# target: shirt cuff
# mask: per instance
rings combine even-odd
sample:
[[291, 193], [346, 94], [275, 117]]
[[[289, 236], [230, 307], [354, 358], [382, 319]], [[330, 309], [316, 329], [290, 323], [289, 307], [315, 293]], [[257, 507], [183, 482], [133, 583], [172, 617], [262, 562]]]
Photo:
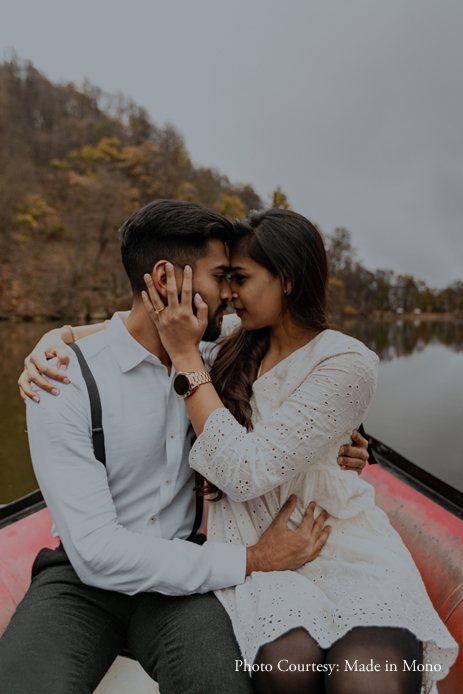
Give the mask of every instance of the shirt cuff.
[[231, 587], [244, 583], [246, 576], [246, 547], [243, 545], [237, 545], [229, 543], [209, 541], [202, 546], [212, 554], [212, 564], [213, 569], [210, 581], [211, 585], [210, 590], [216, 590]]

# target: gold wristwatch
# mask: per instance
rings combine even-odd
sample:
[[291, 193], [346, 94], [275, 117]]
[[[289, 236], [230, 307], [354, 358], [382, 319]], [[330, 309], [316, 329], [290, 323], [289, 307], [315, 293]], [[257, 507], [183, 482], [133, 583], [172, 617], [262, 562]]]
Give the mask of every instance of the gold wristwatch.
[[212, 382], [211, 375], [207, 372], [179, 372], [174, 379], [173, 386], [174, 391], [178, 397], [185, 398], [189, 396], [201, 385]]

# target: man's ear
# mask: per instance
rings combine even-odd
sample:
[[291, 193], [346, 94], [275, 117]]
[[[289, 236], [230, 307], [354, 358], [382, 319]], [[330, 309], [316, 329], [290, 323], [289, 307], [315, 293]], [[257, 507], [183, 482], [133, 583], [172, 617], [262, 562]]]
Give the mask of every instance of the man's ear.
[[152, 276], [155, 287], [161, 297], [167, 298], [167, 292], [166, 283], [167, 279], [165, 267], [167, 260], [159, 260], [155, 265], [151, 274]]

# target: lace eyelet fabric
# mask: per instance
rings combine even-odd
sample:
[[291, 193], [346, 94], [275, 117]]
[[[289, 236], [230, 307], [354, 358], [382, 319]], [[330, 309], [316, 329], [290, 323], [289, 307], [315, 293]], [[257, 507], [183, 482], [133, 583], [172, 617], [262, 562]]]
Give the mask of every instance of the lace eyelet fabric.
[[424, 672], [423, 694], [435, 692], [436, 681], [445, 677], [457, 654], [457, 645], [432, 606], [420, 575], [408, 551], [384, 512], [375, 505], [373, 488], [355, 472], [341, 470], [336, 461], [339, 446], [350, 442], [350, 434], [363, 420], [376, 388], [378, 358], [360, 342], [335, 331], [326, 330], [255, 381], [252, 394], [253, 430], [249, 433], [224, 409], [218, 409], [210, 416], [190, 455], [190, 465], [227, 494], [222, 500], [209, 506], [208, 540], [254, 545], [293, 492], [297, 498], [297, 505], [288, 525], [294, 528], [301, 523], [306, 506], [312, 501], [316, 502], [316, 516], [323, 508], [329, 512], [332, 529], [329, 539], [317, 559], [296, 571], [253, 573], [243, 584], [215, 593], [229, 614], [244, 658], [252, 664], [260, 647], [294, 628], [303, 627], [325, 650], [354, 627], [369, 626], [401, 627], [410, 630], [424, 645], [425, 664], [441, 667], [440, 671]]

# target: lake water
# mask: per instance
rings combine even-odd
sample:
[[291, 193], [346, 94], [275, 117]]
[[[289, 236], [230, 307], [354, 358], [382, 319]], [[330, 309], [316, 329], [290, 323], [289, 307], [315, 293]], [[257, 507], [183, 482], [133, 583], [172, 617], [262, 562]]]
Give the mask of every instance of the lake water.
[[364, 422], [366, 431], [419, 466], [463, 492], [463, 452], [461, 434], [463, 426], [463, 323], [448, 322], [442, 323], [409, 322], [385, 324], [362, 321], [343, 326], [343, 331], [357, 337], [380, 356], [379, 376], [377, 390]]
[[[360, 340], [380, 355], [379, 381], [375, 397], [364, 422], [366, 431], [423, 468], [463, 491], [463, 455], [460, 433], [463, 427], [463, 323], [447, 322], [438, 323], [416, 322], [382, 323], [363, 320], [346, 322], [337, 327]], [[26, 433], [25, 408], [19, 395], [16, 383], [25, 356], [45, 331], [57, 325], [52, 324], [14, 323], [0, 322], [0, 504], [5, 504], [37, 488], [37, 484], [31, 466]]]

